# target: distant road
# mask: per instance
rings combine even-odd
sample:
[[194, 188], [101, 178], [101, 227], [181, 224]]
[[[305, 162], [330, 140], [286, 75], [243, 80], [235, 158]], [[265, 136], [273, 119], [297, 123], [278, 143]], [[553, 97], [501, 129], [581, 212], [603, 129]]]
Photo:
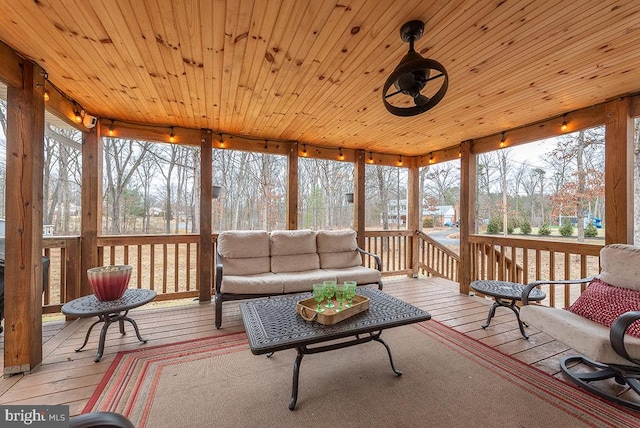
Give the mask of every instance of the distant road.
[[446, 229], [428, 233], [428, 235], [443, 245], [459, 245], [459, 238], [449, 238], [450, 235], [457, 234], [459, 233], [459, 228], [453, 227], [455, 228]]

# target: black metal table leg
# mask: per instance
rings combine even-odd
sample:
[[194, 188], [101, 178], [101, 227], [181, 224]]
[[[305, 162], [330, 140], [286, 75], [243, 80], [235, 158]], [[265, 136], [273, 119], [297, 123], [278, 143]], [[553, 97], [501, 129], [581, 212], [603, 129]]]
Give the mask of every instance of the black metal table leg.
[[297, 347], [297, 355], [296, 359], [294, 363], [293, 372], [293, 378], [291, 399], [288, 407], [292, 411], [294, 410], [297, 402], [298, 390], [299, 373], [300, 365], [302, 359], [304, 355], [304, 347]]
[[103, 322], [104, 321], [100, 318], [99, 320], [94, 322], [89, 328], [86, 334], [85, 339], [83, 343], [80, 347], [75, 349], [76, 352], [80, 352], [86, 345], [88, 342], [89, 337], [92, 330], [95, 325], [101, 322]]
[[[145, 343], [149, 340], [148, 339], [141, 337], [137, 324], [134, 320], [128, 317], [124, 316], [120, 322], [123, 323], [125, 320], [132, 324], [134, 328], [137, 337], [139, 341]], [[124, 332], [124, 328], [122, 328], [122, 334], [126, 334]]]
[[503, 306], [498, 302], [497, 298], [496, 301], [491, 307], [488, 315], [487, 320], [482, 326], [483, 329], [487, 328], [490, 324], [492, 318], [494, 317], [496, 308], [500, 306]]
[[106, 335], [108, 328], [112, 322], [111, 315], [105, 315], [107, 316], [102, 316], [104, 324], [102, 327], [100, 334], [97, 354], [94, 360], [95, 362], [99, 362], [103, 356], [105, 340], [106, 340]]
[[375, 337], [372, 339], [384, 345], [387, 351], [389, 358], [392, 370], [397, 376], [402, 376], [402, 371], [397, 370], [394, 365], [390, 348], [386, 342], [380, 337], [381, 332], [377, 333], [379, 334], [373, 336]]

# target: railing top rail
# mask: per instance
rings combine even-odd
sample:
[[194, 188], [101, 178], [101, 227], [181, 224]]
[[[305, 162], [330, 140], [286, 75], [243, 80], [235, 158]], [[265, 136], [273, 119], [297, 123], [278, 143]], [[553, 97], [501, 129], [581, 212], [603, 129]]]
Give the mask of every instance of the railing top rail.
[[478, 244], [487, 244], [504, 246], [525, 248], [529, 249], [565, 253], [580, 254], [592, 256], [599, 256], [600, 252], [604, 245], [596, 244], [556, 240], [540, 240], [518, 237], [509, 237], [486, 235], [470, 235], [468, 242]]
[[460, 260], [460, 256], [448, 248], [444, 246], [434, 239], [427, 234], [422, 231], [418, 231], [418, 237], [427, 241], [432, 245], [436, 247], [444, 253], [453, 258], [459, 262]]
[[392, 236], [412, 236], [413, 232], [409, 230], [405, 230], [399, 229], [401, 230], [365, 230], [365, 237], [371, 237]]

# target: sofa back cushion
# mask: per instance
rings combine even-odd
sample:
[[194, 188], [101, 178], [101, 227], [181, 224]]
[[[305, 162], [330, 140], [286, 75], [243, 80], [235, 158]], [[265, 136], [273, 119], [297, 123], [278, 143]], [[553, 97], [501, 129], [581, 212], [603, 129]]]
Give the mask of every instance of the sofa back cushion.
[[605, 282], [613, 286], [618, 287], [630, 288], [636, 290], [640, 290], [640, 247], [624, 244], [612, 244], [602, 248], [600, 252], [600, 261], [601, 269], [600, 278]]
[[334, 230], [330, 231], [317, 231], [317, 244], [320, 261], [320, 267], [323, 269], [331, 269], [352, 267], [362, 265], [362, 260], [360, 254], [356, 251], [357, 245], [356, 236], [356, 232], [352, 230]]
[[272, 231], [270, 237], [271, 267], [272, 272], [276, 273], [285, 272], [299, 272], [316, 269], [320, 266], [316, 243], [316, 232], [309, 230], [282, 230], [280, 231]]
[[270, 259], [269, 255], [270, 247], [269, 234], [265, 231], [224, 231], [218, 236], [217, 245], [217, 251], [222, 257], [223, 266], [225, 275], [249, 275], [270, 272]]

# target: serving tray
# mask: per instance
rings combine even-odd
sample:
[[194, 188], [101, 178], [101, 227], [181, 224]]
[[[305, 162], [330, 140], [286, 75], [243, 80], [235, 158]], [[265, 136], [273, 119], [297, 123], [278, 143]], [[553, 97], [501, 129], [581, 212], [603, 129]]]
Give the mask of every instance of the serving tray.
[[297, 302], [296, 311], [301, 317], [307, 321], [315, 321], [324, 325], [332, 325], [344, 320], [368, 309], [369, 307], [369, 298], [361, 295], [356, 295], [353, 299], [352, 306], [348, 308], [344, 308], [344, 303], [342, 311], [336, 311], [340, 304], [334, 300], [335, 308], [325, 308], [324, 312], [316, 312], [317, 304], [313, 298], [307, 299]]

